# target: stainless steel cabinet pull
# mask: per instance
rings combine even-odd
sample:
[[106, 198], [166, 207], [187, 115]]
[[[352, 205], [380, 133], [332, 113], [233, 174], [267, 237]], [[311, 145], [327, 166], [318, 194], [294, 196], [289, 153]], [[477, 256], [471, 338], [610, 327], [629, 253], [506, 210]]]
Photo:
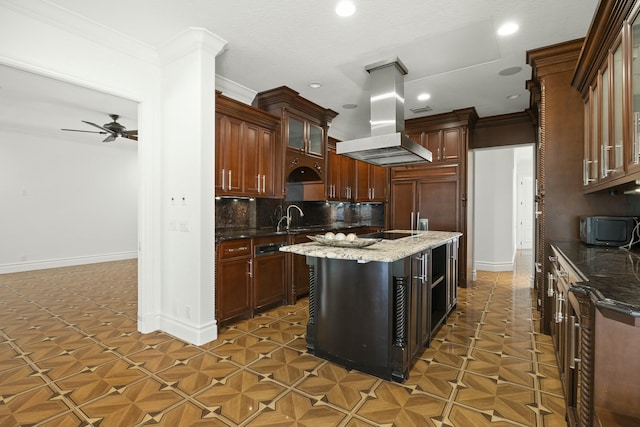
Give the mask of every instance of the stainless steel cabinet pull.
[[262, 177], [262, 192], [265, 193], [266, 191], [266, 175], [263, 174]]
[[576, 316], [570, 316], [569, 341], [569, 353], [568, 357], [569, 367], [574, 370], [576, 366], [576, 362], [580, 363], [580, 358], [576, 358], [576, 337], [577, 337], [576, 333], [579, 333], [580, 324], [576, 322]]
[[230, 169], [228, 172], [228, 189], [231, 190], [232, 188], [232, 172]]
[[248, 263], [249, 269], [248, 273], [249, 277], [253, 277], [253, 264], [252, 260], [249, 260]]
[[257, 190], [259, 194], [261, 191], [261, 177], [259, 173], [257, 176]]
[[555, 279], [555, 275], [554, 277], [553, 273], [549, 272], [547, 278], [548, 282], [547, 289], [547, 296], [549, 297], [553, 297], [554, 295], [554, 287], [553, 282]]
[[224, 189], [225, 191], [225, 169], [222, 169], [221, 173], [222, 179], [221, 187], [223, 191]]

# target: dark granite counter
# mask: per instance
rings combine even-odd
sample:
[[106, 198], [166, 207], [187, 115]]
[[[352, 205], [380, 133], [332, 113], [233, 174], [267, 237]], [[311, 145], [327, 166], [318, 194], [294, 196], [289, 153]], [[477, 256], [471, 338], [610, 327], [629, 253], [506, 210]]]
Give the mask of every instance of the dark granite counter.
[[337, 223], [328, 225], [306, 226], [292, 228], [288, 231], [277, 232], [273, 227], [257, 228], [248, 228], [217, 230], [215, 232], [215, 242], [218, 243], [222, 241], [258, 237], [282, 235], [284, 239], [291, 234], [317, 234], [329, 231], [343, 230], [346, 231], [363, 227], [367, 227], [382, 228], [382, 227], [366, 224], [354, 224], [346, 225], [343, 223]]
[[552, 242], [553, 246], [560, 250], [564, 255], [583, 276], [583, 281], [572, 284], [571, 291], [580, 292], [590, 295], [597, 307], [635, 318], [640, 318], [640, 252], [636, 249], [631, 251], [615, 248], [586, 245], [580, 242]]

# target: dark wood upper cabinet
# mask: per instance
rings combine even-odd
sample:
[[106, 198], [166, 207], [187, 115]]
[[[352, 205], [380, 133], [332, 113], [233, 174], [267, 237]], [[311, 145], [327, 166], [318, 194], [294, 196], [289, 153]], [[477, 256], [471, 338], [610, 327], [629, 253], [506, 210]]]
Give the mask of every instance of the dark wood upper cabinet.
[[604, 0], [599, 5], [577, 63], [571, 84], [580, 92], [584, 106], [584, 127], [582, 175], [584, 193], [592, 193], [604, 190], [623, 192], [636, 187], [636, 180], [640, 179], [640, 90], [636, 76], [640, 69], [636, 59], [640, 45], [640, 1], [626, 1]]
[[215, 160], [215, 196], [241, 196], [273, 198], [282, 198], [282, 153], [280, 133], [280, 120], [270, 114], [224, 96], [217, 92], [216, 97]]
[[329, 125], [338, 113], [332, 110], [320, 106], [300, 96], [299, 93], [285, 86], [276, 88], [258, 93], [253, 102], [253, 106], [270, 113], [280, 118], [284, 160], [284, 172], [285, 176], [295, 169], [302, 167], [307, 167], [314, 171], [324, 183], [326, 179], [328, 130]]

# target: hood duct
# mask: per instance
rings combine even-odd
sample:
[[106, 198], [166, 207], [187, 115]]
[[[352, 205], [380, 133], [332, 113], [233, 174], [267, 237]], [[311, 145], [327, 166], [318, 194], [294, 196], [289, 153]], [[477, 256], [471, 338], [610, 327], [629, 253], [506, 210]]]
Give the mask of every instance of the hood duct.
[[407, 69], [397, 57], [368, 65], [365, 69], [369, 72], [371, 84], [371, 137], [339, 142], [336, 145], [336, 153], [343, 155], [368, 163], [380, 166], [391, 166], [408, 165], [422, 163], [432, 160], [432, 153], [426, 148], [410, 140], [404, 133], [404, 77], [407, 73]]

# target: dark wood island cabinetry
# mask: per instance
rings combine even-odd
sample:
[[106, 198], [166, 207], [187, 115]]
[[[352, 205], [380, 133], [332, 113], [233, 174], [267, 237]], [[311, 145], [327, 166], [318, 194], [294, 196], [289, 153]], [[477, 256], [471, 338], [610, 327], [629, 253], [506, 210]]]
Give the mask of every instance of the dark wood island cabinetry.
[[325, 246], [315, 242], [288, 246], [281, 250], [306, 256], [309, 267], [309, 319], [307, 327], [307, 347], [311, 353], [346, 366], [386, 379], [401, 382], [406, 379], [414, 356], [429, 343], [432, 337], [455, 305], [455, 295], [450, 294], [457, 291], [458, 274], [455, 263], [458, 258], [450, 256], [456, 251], [460, 233], [435, 231], [423, 232], [413, 235], [404, 231], [394, 231], [402, 236], [397, 240], [387, 240], [388, 234], [382, 231], [383, 240], [367, 248], [348, 248]]

